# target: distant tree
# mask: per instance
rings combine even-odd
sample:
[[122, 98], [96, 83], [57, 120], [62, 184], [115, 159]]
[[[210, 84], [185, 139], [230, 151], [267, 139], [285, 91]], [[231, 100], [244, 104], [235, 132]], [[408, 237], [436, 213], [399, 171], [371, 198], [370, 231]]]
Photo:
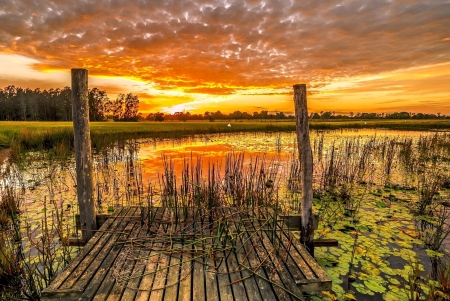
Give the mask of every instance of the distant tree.
[[125, 95], [121, 93], [117, 95], [117, 97], [113, 104], [112, 109], [112, 116], [115, 121], [119, 121], [123, 118], [124, 114]]
[[26, 95], [24, 90], [20, 88], [19, 90], [18, 88], [18, 96], [17, 94], [19, 110], [20, 114], [20, 119], [18, 120], [27, 120], [27, 107]]
[[60, 94], [61, 110], [60, 114], [63, 121], [71, 121], [72, 119], [72, 102], [71, 98], [72, 92], [70, 87], [66, 86], [61, 92]]
[[[66, 121], [72, 120], [72, 105], [71, 96], [72, 92], [69, 87], [45, 90], [37, 88], [33, 90], [28, 88], [25, 89], [11, 85], [0, 90], [0, 120]], [[125, 105], [126, 103], [124, 95], [120, 95], [116, 101], [110, 101], [105, 92], [96, 88], [88, 91], [89, 118], [93, 121], [99, 121], [108, 118], [113, 118], [120, 121], [127, 108], [127, 114], [131, 114], [135, 120], [139, 119], [136, 111], [135, 98], [130, 94], [127, 102], [128, 108]]]
[[276, 115], [276, 119], [286, 119], [286, 115], [282, 112], [277, 112]]
[[121, 120], [126, 121], [138, 121], [139, 105], [139, 100], [137, 95], [133, 95], [132, 93], [128, 93], [125, 98], [124, 111], [123, 116]]
[[395, 113], [386, 114], [386, 118], [391, 119], [408, 119], [410, 118], [410, 114], [407, 112], [393, 112]]
[[104, 115], [106, 119], [114, 119], [115, 103], [115, 102], [108, 98], [108, 99], [104, 104]]
[[264, 110], [262, 110], [259, 115], [260, 117], [260, 119], [269, 119], [269, 116], [268, 111]]
[[99, 88], [94, 88], [89, 90], [88, 95], [89, 113], [89, 117], [90, 121], [103, 121], [105, 118], [105, 106], [109, 99], [106, 93], [106, 91], [98, 89]]
[[220, 112], [222, 111], [218, 111], [216, 112], [211, 114], [212, 117], [216, 120], [221, 120], [226, 119], [226, 116], [225, 115]]
[[229, 119], [233, 119], [237, 120], [242, 119], [243, 116], [241, 111], [238, 110], [230, 114], [229, 115]]
[[377, 113], [361, 113], [360, 116], [360, 118], [365, 119], [373, 119], [377, 117], [376, 114]]
[[331, 119], [333, 117], [334, 113], [335, 112], [329, 111], [328, 112], [324, 112], [321, 114], [321, 118], [324, 119]]
[[165, 117], [164, 119], [164, 113], [158, 112], [156, 113], [155, 114], [155, 119], [154, 117], [155, 122], [157, 121], [161, 122], [164, 121]]
[[317, 113], [313, 113], [311, 119], [320, 119], [321, 116]]

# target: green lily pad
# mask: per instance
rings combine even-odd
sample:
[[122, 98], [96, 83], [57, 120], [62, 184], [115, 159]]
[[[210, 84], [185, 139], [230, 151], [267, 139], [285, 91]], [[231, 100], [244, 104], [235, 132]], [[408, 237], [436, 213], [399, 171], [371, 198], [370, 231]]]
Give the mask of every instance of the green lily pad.
[[432, 258], [442, 257], [444, 254], [440, 252], [435, 251], [430, 249], [426, 249], [426, 252], [429, 257]]
[[380, 293], [384, 293], [386, 290], [386, 288], [380, 283], [373, 280], [366, 280], [368, 281], [364, 281], [365, 286], [369, 289], [374, 292]]
[[380, 208], [386, 208], [386, 203], [382, 201], [377, 201], [376, 204], [377, 207]]

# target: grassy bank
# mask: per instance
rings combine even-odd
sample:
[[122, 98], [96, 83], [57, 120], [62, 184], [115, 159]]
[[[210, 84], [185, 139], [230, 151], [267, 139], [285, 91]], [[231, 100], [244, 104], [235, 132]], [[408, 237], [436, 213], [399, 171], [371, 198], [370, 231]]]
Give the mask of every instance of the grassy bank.
[[[94, 148], [100, 148], [112, 142], [136, 138], [179, 138], [197, 134], [229, 133], [233, 132], [282, 131], [295, 131], [295, 121], [271, 121], [244, 121], [192, 122], [147, 122], [131, 123], [95, 122], [91, 123], [91, 135]], [[0, 122], [0, 148], [7, 148], [13, 146], [22, 150], [43, 149], [48, 149], [60, 144], [73, 145], [73, 131], [71, 122]], [[335, 120], [331, 121], [310, 121], [310, 129], [323, 130], [372, 128], [383, 128], [401, 130], [417, 130], [450, 129], [450, 120], [362, 120], [352, 121]], [[229, 122], [232, 127], [227, 127]]]
[[[91, 137], [94, 148], [102, 147], [112, 142], [136, 138], [181, 138], [189, 135], [240, 132], [275, 131], [291, 131], [295, 129], [295, 124], [291, 122], [233, 122], [231, 127], [227, 126], [229, 122], [165, 122], [161, 123], [149, 122], [130, 123], [122, 122], [118, 123], [110, 122], [91, 122]], [[48, 149], [63, 143], [73, 145], [73, 124], [70, 122], [0, 122], [0, 148], [7, 148], [13, 146], [28, 150], [35, 149]]]

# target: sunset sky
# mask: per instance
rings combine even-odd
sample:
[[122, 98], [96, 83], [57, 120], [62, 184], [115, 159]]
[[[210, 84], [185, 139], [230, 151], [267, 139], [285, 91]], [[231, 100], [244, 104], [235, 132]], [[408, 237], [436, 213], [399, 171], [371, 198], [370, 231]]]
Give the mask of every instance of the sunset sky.
[[167, 112], [186, 111], [197, 113], [219, 110], [226, 113], [237, 110], [251, 112], [264, 110], [291, 113], [293, 109], [292, 85], [306, 82], [309, 93], [308, 102], [310, 111], [361, 112], [385, 112], [400, 111], [450, 114], [450, 0], [413, 1], [409, 0], [312, 0], [308, 1], [286, 0], [261, 1], [257, 0], [97, 0], [88, 1], [48, 0], [0, 0], [0, 88], [10, 85], [44, 89], [70, 86], [70, 68], [85, 68], [89, 70], [89, 86], [104, 89], [112, 99], [119, 93], [131, 92], [139, 96], [142, 113], [161, 111]]

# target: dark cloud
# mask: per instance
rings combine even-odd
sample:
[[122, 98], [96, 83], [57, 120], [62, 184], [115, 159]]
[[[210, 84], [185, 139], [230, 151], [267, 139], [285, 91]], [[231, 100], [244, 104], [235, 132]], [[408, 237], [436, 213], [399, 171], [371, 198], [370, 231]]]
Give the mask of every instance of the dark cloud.
[[[128, 1], [116, 0], [84, 1], [40, 0], [0, 0], [0, 52], [20, 54], [40, 61], [33, 67], [39, 70], [65, 70], [75, 67], [89, 68], [90, 74], [135, 77], [154, 83], [161, 89], [178, 88], [187, 92], [227, 94], [250, 87], [290, 88], [293, 82], [329, 82], [334, 79], [387, 72], [399, 69], [448, 62], [450, 58], [449, 46], [450, 28], [450, 1], [437, 0], [423, 1], [401, 0], [350, 0], [308, 1], [274, 0], [265, 2], [254, 0], [234, 0], [165, 1], [143, 0]], [[318, 85], [313, 90], [323, 87]]]

